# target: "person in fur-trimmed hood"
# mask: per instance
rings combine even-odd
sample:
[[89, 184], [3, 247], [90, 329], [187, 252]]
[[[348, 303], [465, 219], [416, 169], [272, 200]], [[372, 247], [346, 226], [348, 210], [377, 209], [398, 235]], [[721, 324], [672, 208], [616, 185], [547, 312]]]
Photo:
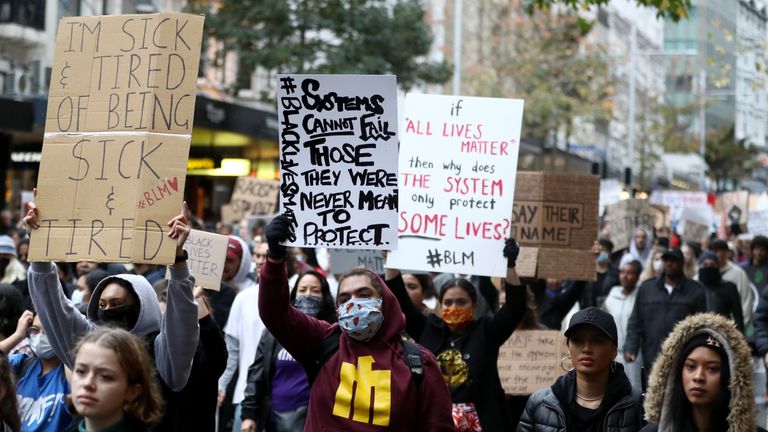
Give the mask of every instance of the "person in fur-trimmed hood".
[[691, 315], [677, 325], [664, 342], [652, 369], [644, 405], [646, 418], [650, 423], [640, 432], [717, 431], [740, 432], [765, 431], [755, 423], [751, 356], [749, 347], [733, 321], [713, 313]]

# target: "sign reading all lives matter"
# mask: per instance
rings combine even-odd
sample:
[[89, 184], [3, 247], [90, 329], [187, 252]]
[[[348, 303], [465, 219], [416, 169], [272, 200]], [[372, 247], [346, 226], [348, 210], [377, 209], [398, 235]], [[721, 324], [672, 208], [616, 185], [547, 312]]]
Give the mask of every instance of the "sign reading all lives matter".
[[526, 395], [531, 394], [540, 389], [550, 387], [558, 377], [565, 373], [562, 367], [571, 368], [570, 362], [561, 365], [562, 360], [568, 352], [564, 336], [560, 331], [548, 330], [518, 330], [501, 346], [497, 363], [502, 386], [506, 394], [515, 395]]
[[31, 233], [30, 259], [68, 261], [82, 260], [170, 264], [174, 261], [176, 241], [167, 236], [167, 222], [181, 211], [192, 127], [203, 22], [202, 15], [165, 14], [67, 17], [60, 20], [50, 88], [37, 198], [41, 227]]
[[400, 154], [400, 185], [401, 197], [398, 230], [400, 235], [399, 249], [390, 252], [386, 267], [435, 272], [448, 272], [503, 277], [506, 273], [506, 260], [502, 254], [504, 241], [510, 234], [512, 210], [522, 117], [524, 104], [522, 100], [410, 94], [406, 97]]
[[595, 258], [591, 250], [597, 235], [599, 223], [599, 205], [600, 179], [596, 176], [571, 175], [537, 172], [517, 172], [515, 199], [512, 217], [512, 235], [522, 247], [517, 262], [517, 271], [521, 277], [566, 279], [591, 281], [595, 279], [594, 262]]
[[398, 201], [397, 160], [398, 154], [396, 80], [393, 76], [322, 75], [278, 75], [278, 119], [280, 123], [280, 137], [281, 213], [287, 216], [295, 226], [295, 238], [286, 243], [294, 246], [343, 248], [348, 249], [395, 249], [397, 245], [397, 215]]
[[277, 209], [280, 186], [278, 181], [274, 180], [263, 180], [252, 177], [246, 177], [244, 176], [237, 179], [230, 201], [231, 210], [237, 215], [241, 217], [247, 214], [262, 215], [271, 215], [275, 213]]

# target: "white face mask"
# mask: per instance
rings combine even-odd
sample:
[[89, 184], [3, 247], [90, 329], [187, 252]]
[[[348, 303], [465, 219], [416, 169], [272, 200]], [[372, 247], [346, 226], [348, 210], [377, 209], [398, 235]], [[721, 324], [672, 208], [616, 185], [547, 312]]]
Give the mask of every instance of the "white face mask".
[[44, 359], [50, 359], [56, 356], [56, 355], [45, 334], [38, 334], [29, 336], [29, 347], [37, 357]]
[[662, 273], [664, 269], [664, 267], [663, 260], [659, 259], [655, 259], [653, 262], [653, 269], [655, 273]]

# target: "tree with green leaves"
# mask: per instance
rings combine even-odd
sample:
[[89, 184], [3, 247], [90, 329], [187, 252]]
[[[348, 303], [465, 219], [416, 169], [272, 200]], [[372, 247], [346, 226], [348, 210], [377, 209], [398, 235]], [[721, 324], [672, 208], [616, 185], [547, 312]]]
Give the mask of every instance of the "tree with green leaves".
[[[658, 18], [668, 18], [677, 21], [688, 18], [688, 12], [692, 7], [692, 0], [634, 0], [637, 5], [656, 9]], [[530, 13], [537, 8], [547, 9], [557, 4], [563, 4], [575, 10], [592, 6], [598, 6], [608, 4], [610, 0], [528, 0], [527, 7]]]
[[745, 139], [737, 140], [735, 136], [735, 127], [731, 126], [727, 129], [711, 133], [706, 139], [706, 153], [705, 160], [709, 168], [709, 176], [714, 180], [717, 193], [736, 186], [740, 180], [747, 178], [758, 165], [757, 158], [759, 149], [748, 144]]
[[402, 89], [408, 89], [418, 83], [441, 83], [450, 78], [451, 70], [448, 64], [428, 61], [425, 56], [429, 53], [432, 41], [430, 29], [425, 21], [423, 3], [416, 0], [229, 0], [222, 2], [192, 1], [191, 11], [206, 12], [206, 36], [215, 39], [222, 47], [218, 54], [219, 61], [230, 52], [237, 52], [240, 64], [238, 80], [233, 92], [248, 87], [250, 74], [257, 67], [280, 73], [381, 74], [395, 74]]

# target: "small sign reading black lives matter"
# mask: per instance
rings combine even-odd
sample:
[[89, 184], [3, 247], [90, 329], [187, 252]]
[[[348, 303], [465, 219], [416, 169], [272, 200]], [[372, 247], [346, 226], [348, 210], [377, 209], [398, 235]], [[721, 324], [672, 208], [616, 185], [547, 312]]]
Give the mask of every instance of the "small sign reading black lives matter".
[[280, 124], [280, 209], [294, 224], [296, 237], [287, 243], [292, 246], [331, 247], [350, 249], [395, 249], [397, 244], [398, 176], [398, 156], [396, 80], [393, 76], [320, 75], [279, 75], [277, 79], [278, 93], [278, 113]]

